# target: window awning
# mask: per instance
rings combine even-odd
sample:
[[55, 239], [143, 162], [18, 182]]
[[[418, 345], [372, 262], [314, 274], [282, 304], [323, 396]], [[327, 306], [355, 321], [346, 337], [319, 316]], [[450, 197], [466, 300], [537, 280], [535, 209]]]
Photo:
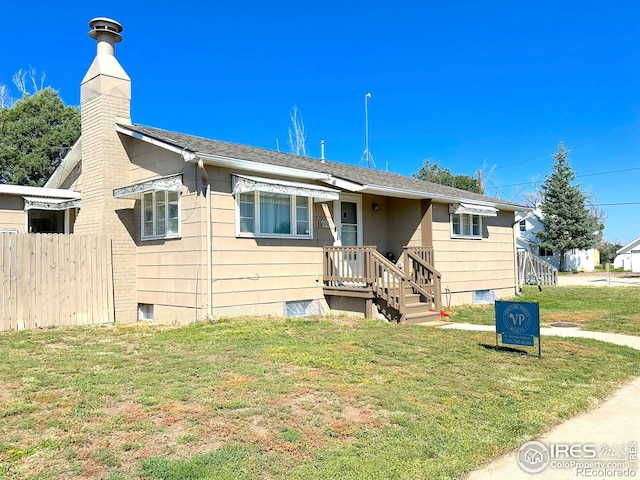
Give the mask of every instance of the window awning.
[[498, 209], [492, 207], [474, 204], [466, 203], [459, 203], [449, 204], [449, 214], [469, 214], [481, 216], [489, 216], [493, 217], [497, 216]]
[[79, 208], [81, 203], [80, 199], [59, 198], [47, 197], [38, 197], [24, 196], [25, 205], [24, 210], [36, 209], [41, 210], [50, 210], [59, 211], [74, 208]]
[[183, 185], [181, 174], [157, 178], [117, 188], [113, 190], [113, 198], [140, 198], [145, 192], [160, 190], [182, 192]]
[[339, 191], [327, 187], [309, 184], [280, 180], [259, 177], [240, 175], [233, 175], [233, 194], [252, 192], [257, 191], [310, 197], [317, 201], [328, 200], [339, 200]]

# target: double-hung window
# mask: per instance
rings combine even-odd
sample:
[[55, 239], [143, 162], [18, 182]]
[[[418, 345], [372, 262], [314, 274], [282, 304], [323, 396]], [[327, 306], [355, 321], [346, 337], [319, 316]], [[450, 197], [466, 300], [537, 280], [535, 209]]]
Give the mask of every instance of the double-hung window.
[[481, 239], [481, 216], [467, 213], [460, 213], [458, 214], [451, 214], [451, 231], [452, 237]]
[[542, 246], [539, 247], [539, 252], [538, 252], [540, 257], [550, 257], [554, 256], [553, 254], [553, 250], [550, 248]]
[[257, 191], [237, 194], [239, 218], [239, 236], [266, 236], [279, 237], [284, 236], [312, 238], [312, 197], [291, 194]]
[[142, 239], [175, 238], [180, 237], [180, 193], [176, 191], [166, 190], [152, 190], [144, 193], [142, 201]]

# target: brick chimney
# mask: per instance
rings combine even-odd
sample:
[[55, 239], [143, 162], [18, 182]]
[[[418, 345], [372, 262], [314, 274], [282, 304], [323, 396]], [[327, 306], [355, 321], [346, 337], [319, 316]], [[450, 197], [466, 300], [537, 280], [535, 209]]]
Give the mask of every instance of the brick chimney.
[[115, 44], [121, 41], [122, 26], [114, 20], [100, 17], [91, 19], [89, 36], [97, 41], [97, 53], [81, 84], [82, 171], [79, 186], [82, 196], [82, 205], [74, 228], [75, 234], [104, 234], [112, 240], [114, 285], [115, 319], [120, 323], [137, 321], [136, 260], [136, 247], [134, 237], [136, 230], [133, 214], [134, 200], [113, 199], [112, 189], [129, 184], [131, 164], [120, 137], [115, 128], [117, 123], [130, 124], [131, 81], [115, 57]]

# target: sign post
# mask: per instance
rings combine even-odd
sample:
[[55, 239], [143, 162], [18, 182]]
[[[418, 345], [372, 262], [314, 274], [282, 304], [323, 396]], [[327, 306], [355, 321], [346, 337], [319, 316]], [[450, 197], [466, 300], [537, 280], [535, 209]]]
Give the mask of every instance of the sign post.
[[541, 345], [539, 311], [539, 304], [536, 302], [527, 302], [495, 301], [496, 331], [496, 349], [498, 348], [499, 336], [502, 344], [505, 344], [535, 347], [535, 336], [538, 340], [538, 357], [541, 358]]

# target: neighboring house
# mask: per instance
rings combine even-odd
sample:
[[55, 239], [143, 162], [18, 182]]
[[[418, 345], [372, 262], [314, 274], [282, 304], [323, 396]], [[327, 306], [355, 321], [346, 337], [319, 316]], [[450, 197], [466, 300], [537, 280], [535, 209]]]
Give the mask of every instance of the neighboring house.
[[75, 220], [75, 215], [80, 203], [80, 194], [66, 189], [43, 188], [26, 186], [0, 185], [0, 232], [31, 233], [73, 233], [73, 224]]
[[617, 251], [617, 255], [614, 260], [614, 268], [621, 269], [633, 272], [640, 272], [640, 236], [634, 240], [621, 248]]
[[104, 18], [92, 20], [90, 36], [98, 41], [98, 53], [81, 84], [82, 136], [47, 183], [46, 188], [81, 194], [81, 205], [66, 205], [74, 234], [108, 234], [113, 248], [115, 321], [126, 322], [141, 318], [166, 323], [182, 323], [230, 315], [335, 313], [348, 312], [373, 317], [375, 304], [387, 316], [405, 321], [426, 316], [425, 306], [437, 314], [441, 305], [469, 303], [513, 296], [517, 285], [514, 222], [514, 213], [527, 208], [514, 203], [386, 172], [213, 140], [134, 124], [130, 120], [130, 80], [114, 56], [114, 45], [121, 40], [119, 23]]
[[[518, 249], [527, 250], [536, 256], [559, 269], [560, 265], [560, 252], [540, 246], [540, 241], [535, 234], [544, 229], [543, 222], [544, 217], [539, 206], [529, 212], [516, 212], [516, 229], [517, 237], [516, 244]], [[592, 248], [585, 250], [572, 249], [565, 254], [565, 271], [576, 271], [591, 272], [595, 270], [595, 266], [599, 264], [599, 253], [597, 249]]]

